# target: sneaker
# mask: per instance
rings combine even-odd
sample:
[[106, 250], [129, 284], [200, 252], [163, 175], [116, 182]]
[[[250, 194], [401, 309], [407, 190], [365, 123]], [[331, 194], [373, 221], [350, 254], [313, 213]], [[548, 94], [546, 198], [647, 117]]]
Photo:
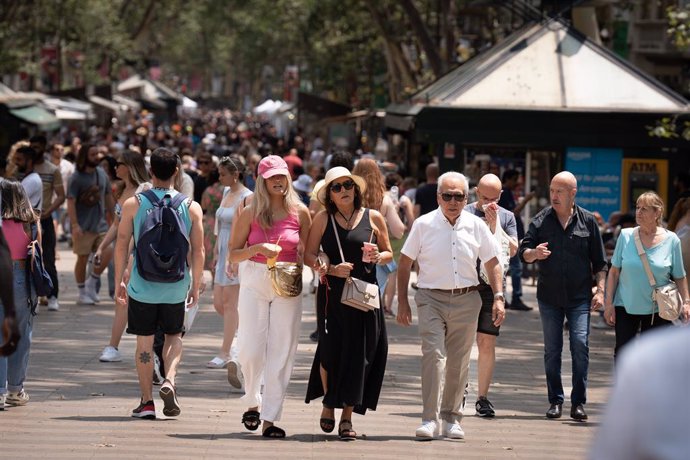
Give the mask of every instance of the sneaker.
[[30, 398], [27, 392], [23, 389], [18, 392], [11, 392], [7, 394], [6, 399], [6, 404], [13, 406], [24, 406], [29, 402]]
[[153, 385], [160, 386], [164, 382], [164, 378], [160, 370], [160, 360], [157, 354], [155, 352], [154, 354], [154, 358], [153, 381]]
[[415, 436], [418, 438], [431, 439], [437, 436], [438, 432], [438, 427], [437, 422], [432, 420], [433, 421], [423, 421], [422, 425], [416, 429]]
[[240, 367], [239, 363], [231, 359], [227, 366], [227, 378], [228, 382], [233, 388], [237, 389], [241, 389], [243, 385], [243, 378]]
[[443, 433], [444, 437], [452, 439], [464, 439], [465, 434], [459, 423], [452, 423], [443, 421]]
[[510, 308], [508, 308], [512, 310], [525, 311], [529, 311], [533, 309], [534, 308], [525, 304], [524, 304], [520, 298], [516, 298], [518, 299], [513, 299], [511, 303], [510, 304]]
[[477, 416], [490, 418], [495, 416], [495, 411], [493, 406], [491, 402], [485, 397], [479, 397], [475, 404], [476, 414]]
[[89, 297], [96, 303], [100, 303], [100, 298], [97, 292], [97, 288], [99, 279], [92, 276], [88, 276], [88, 278], [85, 283], [85, 294]]
[[93, 305], [95, 304], [95, 300], [91, 297], [85, 293], [80, 293], [78, 299], [78, 304], [85, 305]]
[[160, 390], [159, 389], [159, 394], [164, 403], [163, 414], [168, 417], [175, 417], [180, 415], [181, 410], [176, 394], [176, 390], [169, 380], [166, 379], [163, 384]]
[[48, 297], [47, 307], [49, 311], [58, 311], [59, 309], [59, 303], [57, 298], [55, 297]]
[[140, 402], [139, 406], [133, 410], [131, 416], [135, 418], [150, 419], [156, 419], [156, 414], [154, 402], [152, 400], [145, 402]]
[[118, 362], [122, 361], [121, 355], [117, 348], [110, 346], [106, 346], [103, 351], [99, 358], [99, 362]]
[[310, 334], [309, 339], [313, 342], [315, 343], [318, 342], [319, 336], [318, 329], [316, 330]]
[[5, 409], [5, 404], [6, 396], [7, 395], [4, 394], [0, 395], [0, 411], [4, 411]]

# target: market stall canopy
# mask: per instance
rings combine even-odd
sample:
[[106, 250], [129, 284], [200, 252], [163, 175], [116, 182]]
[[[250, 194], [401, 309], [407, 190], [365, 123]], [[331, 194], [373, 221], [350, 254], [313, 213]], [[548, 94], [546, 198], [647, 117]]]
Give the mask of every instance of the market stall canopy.
[[173, 101], [181, 104], [183, 100], [184, 96], [169, 87], [161, 82], [142, 77], [139, 75], [135, 75], [118, 84], [117, 91], [121, 93], [125, 93], [130, 97], [134, 97], [153, 106], [163, 108], [167, 106], [166, 101]]
[[112, 98], [114, 102], [127, 106], [130, 110], [137, 111], [141, 110], [141, 104], [133, 99], [119, 94], [115, 94]]
[[253, 112], [259, 114], [264, 114], [271, 115], [276, 113], [280, 109], [283, 104], [281, 101], [275, 101], [271, 99], [268, 99], [258, 106], [253, 109]]
[[50, 131], [59, 128], [60, 124], [60, 120], [44, 108], [37, 105], [31, 105], [27, 106], [14, 108], [9, 108], [9, 113], [14, 116], [24, 121], [37, 126], [43, 130]]
[[607, 49], [594, 43], [561, 21], [554, 20], [541, 24], [533, 24], [516, 32], [492, 48], [445, 75], [411, 97], [411, 104], [465, 108], [491, 108], [529, 110], [625, 111], [672, 112], [687, 109], [687, 100]]
[[[117, 114], [123, 111], [123, 107], [119, 104], [104, 98], [96, 95], [88, 96], [89, 101], [94, 104], [109, 110]], [[125, 108], [126, 111], [126, 105]]]
[[56, 117], [61, 120], [86, 120], [94, 118], [93, 107], [91, 103], [68, 97], [61, 98], [53, 97], [48, 97], [41, 102], [45, 107], [54, 112]]

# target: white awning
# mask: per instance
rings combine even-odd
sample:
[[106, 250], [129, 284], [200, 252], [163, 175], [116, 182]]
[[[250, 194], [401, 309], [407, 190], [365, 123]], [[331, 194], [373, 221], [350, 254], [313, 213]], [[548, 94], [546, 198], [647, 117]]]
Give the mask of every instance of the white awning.
[[96, 95], [91, 95], [93, 96], [89, 96], [89, 101], [96, 105], [97, 105], [110, 110], [113, 112], [118, 113], [122, 111], [121, 105], [109, 100]]
[[57, 109], [53, 112], [55, 112], [55, 117], [61, 120], [87, 120], [87, 114], [83, 112], [73, 111], [71, 110]]

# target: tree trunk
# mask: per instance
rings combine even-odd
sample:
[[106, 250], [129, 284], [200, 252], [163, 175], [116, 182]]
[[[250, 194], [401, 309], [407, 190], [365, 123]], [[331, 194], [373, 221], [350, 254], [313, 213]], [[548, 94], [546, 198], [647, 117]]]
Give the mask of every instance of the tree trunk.
[[445, 72], [445, 66], [423, 21], [419, 12], [411, 0], [398, 0], [398, 2], [403, 8], [407, 15], [413, 30], [419, 41], [426, 55], [432, 70], [437, 79]]
[[374, 0], [365, 0], [365, 3], [379, 29], [387, 50], [386, 54], [387, 58], [388, 70], [393, 82], [397, 81], [399, 86], [397, 89], [398, 93], [395, 97], [391, 97], [391, 100], [399, 100], [399, 94], [406, 88], [416, 88], [417, 84], [412, 70], [410, 64], [404, 56], [399, 41], [388, 32], [387, 23], [388, 20], [377, 7]]

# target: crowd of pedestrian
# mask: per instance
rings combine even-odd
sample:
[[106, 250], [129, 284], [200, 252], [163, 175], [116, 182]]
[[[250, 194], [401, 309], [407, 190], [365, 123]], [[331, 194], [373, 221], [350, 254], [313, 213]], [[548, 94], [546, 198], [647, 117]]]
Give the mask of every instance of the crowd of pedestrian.
[[[17, 348], [11, 356], [0, 358], [0, 409], [30, 402], [24, 387], [28, 367], [33, 316], [40, 307], [30, 280], [25, 276], [27, 244], [36, 239], [42, 246], [43, 263], [54, 288], [45, 297], [46, 310], [60, 312], [58, 277], [55, 265], [57, 241], [68, 241], [77, 258], [74, 269], [79, 305], [93, 305], [111, 297], [115, 305], [111, 331], [103, 331], [102, 363], [122, 361], [119, 345], [124, 331], [136, 336], [135, 362], [141, 395], [132, 417], [156, 419], [153, 385], [158, 383], [164, 416], [175, 417], [183, 412], [175, 383], [191, 313], [205, 288], [212, 292], [214, 309], [222, 319], [222, 340], [206, 366], [226, 369], [229, 385], [244, 391], [242, 425], [271, 439], [287, 436], [279, 425], [295, 358], [301, 320], [302, 269], [311, 269], [317, 326], [311, 337], [317, 344], [304, 402], [323, 399], [319, 428], [344, 440], [357, 439], [352, 416], [377, 408], [387, 361], [386, 317], [408, 327], [413, 317], [407, 289], [413, 287], [421, 340], [422, 420], [415, 437], [464, 439], [462, 420], [468, 392], [470, 353], [475, 340], [479, 351], [476, 414], [483, 418], [497, 415], [488, 395], [495, 367], [497, 338], [507, 310], [532, 310], [522, 301], [521, 274], [523, 264], [539, 263], [537, 298], [544, 338], [544, 361], [549, 405], [546, 418], [561, 418], [565, 397], [561, 376], [564, 323], [569, 331], [573, 385], [569, 415], [576, 421], [585, 421], [591, 312], [604, 307], [604, 319], [616, 332], [616, 354], [639, 332], [672, 324], [658, 315], [641, 256], [645, 252], [656, 284], [676, 282], [683, 307], [679, 318], [687, 322], [690, 310], [682, 239], [662, 226], [664, 203], [651, 191], [638, 198], [634, 229], [616, 230], [610, 267], [604, 241], [608, 230], [594, 215], [576, 204], [577, 180], [567, 170], [556, 174], [549, 185], [550, 205], [533, 217], [525, 230], [521, 211], [533, 195], [515, 199], [520, 172], [513, 170], [482, 176], [474, 188], [460, 172], [441, 172], [437, 163], [427, 165], [423, 184], [386, 168], [368, 153], [355, 158], [346, 151], [326, 152], [320, 139], [309, 141], [296, 132], [286, 143], [268, 122], [226, 111], [204, 111], [198, 119], [158, 125], [145, 114], [108, 130], [93, 129], [81, 136], [65, 131], [49, 141], [41, 135], [13, 145], [2, 185], [2, 245], [12, 261], [12, 297], [2, 294], [5, 351]], [[688, 205], [683, 201], [672, 224], [684, 229]], [[511, 274], [512, 298], [506, 303], [506, 275]], [[112, 279], [100, 279], [107, 269]]]

